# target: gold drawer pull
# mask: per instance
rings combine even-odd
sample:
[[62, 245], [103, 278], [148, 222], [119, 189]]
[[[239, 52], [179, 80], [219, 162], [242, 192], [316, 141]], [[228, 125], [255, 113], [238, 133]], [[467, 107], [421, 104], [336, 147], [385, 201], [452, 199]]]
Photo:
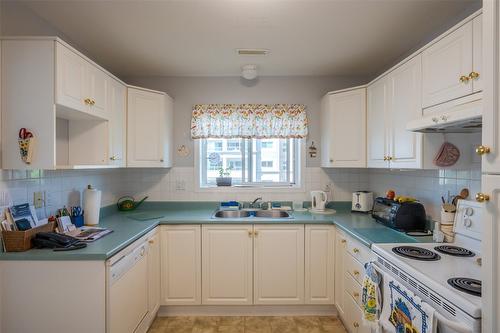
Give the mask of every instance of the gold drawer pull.
[[478, 75], [480, 74], [474, 71], [473, 71], [469, 74], [469, 78], [473, 80], [479, 78], [480, 75]]
[[353, 292], [353, 296], [356, 298], [360, 296], [361, 295], [357, 292]]
[[353, 252], [357, 254], [358, 253], [361, 251], [357, 248], [353, 248]]
[[490, 148], [486, 146], [481, 145], [477, 147], [475, 151], [479, 155], [489, 154], [490, 152]]
[[360, 272], [356, 270], [354, 270], [353, 273], [354, 275], [359, 276], [360, 274]]
[[357, 328], [359, 327], [359, 323], [358, 322], [354, 322], [353, 325], [356, 329]]
[[154, 239], [153, 241], [152, 239], [147, 242], [150, 244], [154, 244]]
[[343, 238], [341, 241], [342, 244], [345, 244], [346, 242], [345, 238], [344, 240]]
[[460, 82], [463, 83], [467, 83], [470, 79], [468, 76], [462, 75], [459, 79]]
[[253, 231], [249, 230], [248, 232], [248, 236], [251, 237], [252, 237], [253, 233]]
[[482, 193], [477, 193], [475, 197], [476, 201], [478, 202], [482, 202], [489, 201], [490, 198], [489, 195]]

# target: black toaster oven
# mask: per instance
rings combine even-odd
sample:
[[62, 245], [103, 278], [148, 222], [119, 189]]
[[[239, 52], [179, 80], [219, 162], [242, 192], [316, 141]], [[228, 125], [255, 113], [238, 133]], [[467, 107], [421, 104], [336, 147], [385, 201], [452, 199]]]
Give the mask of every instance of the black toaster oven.
[[381, 197], [377, 197], [374, 201], [372, 216], [375, 220], [382, 224], [397, 230], [406, 232], [411, 231], [424, 231], [426, 228], [426, 214], [424, 206], [419, 202], [406, 202], [400, 203], [396, 201]]

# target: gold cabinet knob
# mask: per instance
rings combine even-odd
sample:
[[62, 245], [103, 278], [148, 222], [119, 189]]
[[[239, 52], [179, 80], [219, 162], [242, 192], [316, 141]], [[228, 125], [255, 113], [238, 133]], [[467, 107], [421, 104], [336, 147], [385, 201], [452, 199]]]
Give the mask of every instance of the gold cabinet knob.
[[357, 292], [353, 292], [353, 296], [357, 298], [358, 297], [361, 295]]
[[389, 161], [393, 160], [393, 157], [391, 156], [389, 156], [387, 157]]
[[477, 147], [475, 151], [479, 155], [489, 154], [490, 152], [490, 148], [486, 146], [481, 145]]
[[91, 105], [95, 105], [95, 100], [93, 99], [91, 99]]
[[150, 244], [154, 244], [154, 240], [152, 239], [147, 242]]
[[355, 270], [353, 272], [354, 275], [358, 276], [360, 273], [359, 271]]
[[482, 193], [477, 193], [475, 197], [476, 201], [478, 202], [482, 202], [489, 201], [490, 198], [489, 195]]
[[470, 79], [468, 76], [462, 75], [459, 79], [460, 82], [463, 83], [467, 83]]
[[251, 237], [252, 237], [253, 233], [253, 231], [249, 230], [248, 232], [248, 236]]
[[480, 75], [478, 75], [480, 74], [474, 71], [473, 71], [469, 74], [469, 78], [473, 80], [479, 78]]
[[388, 159], [387, 155], [386, 157], [385, 155], [383, 158], [384, 161], [387, 161]]
[[435, 117], [432, 117], [432, 121], [435, 123], [438, 123], [439, 122], [439, 118]]
[[359, 326], [359, 323], [357, 322], [353, 322], [353, 326], [356, 328], [360, 327]]
[[114, 155], [110, 157], [110, 160], [114, 161], [118, 160], [118, 157]]
[[257, 237], [259, 233], [259, 231], [254, 231], [253, 233], [255, 237]]
[[342, 239], [341, 242], [343, 244], [347, 243], [346, 242], [346, 239]]
[[91, 102], [92, 101], [88, 98], [85, 98], [84, 101], [85, 104], [89, 105]]
[[357, 248], [354, 248], [353, 251], [354, 253], [358, 253], [361, 251]]

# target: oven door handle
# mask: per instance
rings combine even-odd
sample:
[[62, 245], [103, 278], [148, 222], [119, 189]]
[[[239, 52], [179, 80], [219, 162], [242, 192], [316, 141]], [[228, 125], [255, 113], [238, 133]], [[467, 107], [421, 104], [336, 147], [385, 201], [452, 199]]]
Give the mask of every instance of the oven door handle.
[[439, 323], [454, 330], [459, 333], [472, 333], [472, 329], [463, 325], [461, 325], [458, 323], [450, 320], [446, 318], [442, 315], [436, 311], [435, 310], [434, 315], [435, 319], [437, 319]]

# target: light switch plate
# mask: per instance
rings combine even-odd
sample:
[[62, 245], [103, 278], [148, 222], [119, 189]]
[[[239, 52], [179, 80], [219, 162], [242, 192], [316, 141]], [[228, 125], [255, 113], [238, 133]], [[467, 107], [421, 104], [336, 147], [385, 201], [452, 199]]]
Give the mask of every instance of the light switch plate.
[[33, 203], [35, 208], [42, 208], [43, 206], [43, 192], [34, 192], [33, 195]]

